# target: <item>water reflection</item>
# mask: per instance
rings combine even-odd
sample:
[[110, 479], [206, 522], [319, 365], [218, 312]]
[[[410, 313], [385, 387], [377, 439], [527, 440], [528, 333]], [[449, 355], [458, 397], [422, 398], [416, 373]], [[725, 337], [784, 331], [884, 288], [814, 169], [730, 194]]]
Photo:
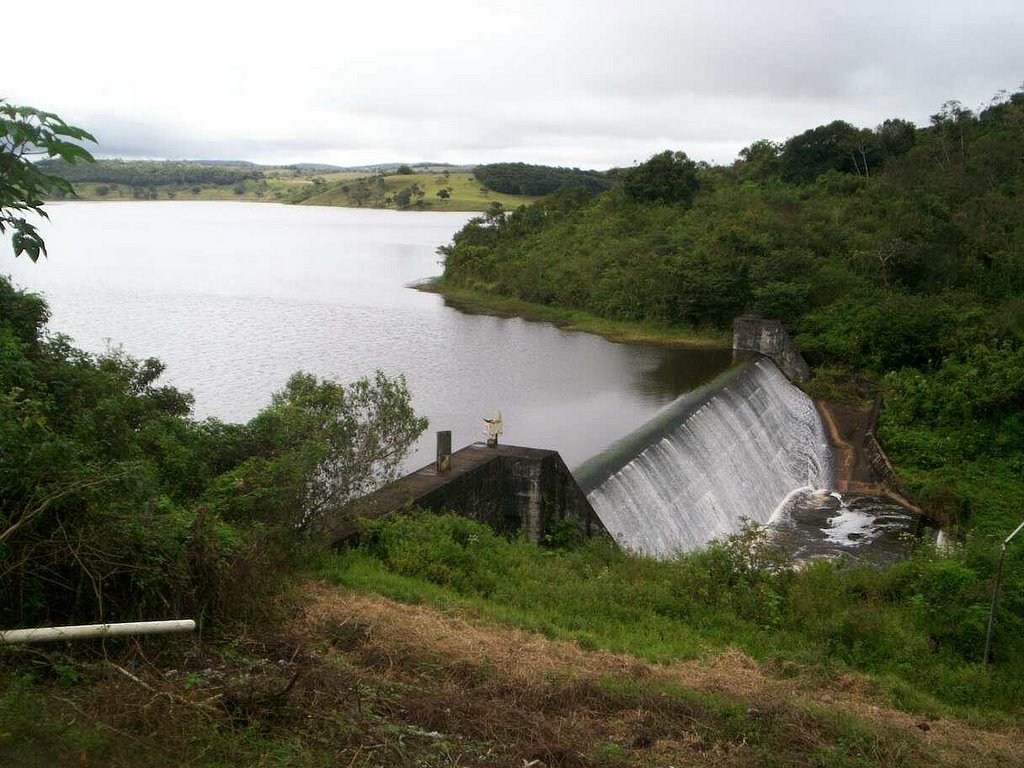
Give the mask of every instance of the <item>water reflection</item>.
[[440, 271], [435, 247], [448, 241], [469, 215], [287, 206], [263, 203], [163, 202], [76, 202], [51, 206], [52, 221], [42, 226], [51, 257], [37, 264], [11, 258], [7, 242], [0, 246], [0, 259], [20, 285], [45, 293], [53, 311], [51, 329], [69, 334], [86, 350], [100, 351], [113, 342], [137, 357], [157, 356], [167, 364], [166, 381], [195, 393], [195, 415], [239, 422], [251, 418], [297, 369], [349, 382], [378, 368], [407, 377], [416, 409], [430, 419], [431, 429], [406, 463], [408, 470], [429, 462], [433, 455], [433, 429], [452, 429], [455, 448], [481, 438], [481, 418], [500, 408], [506, 421], [505, 442], [558, 449], [573, 467], [641, 424], [682, 393], [715, 376], [729, 364], [729, 352], [612, 343], [592, 335], [564, 331], [550, 324], [464, 313], [446, 305], [440, 297], [405, 287]]
[[[637, 384], [637, 392], [656, 399], [664, 398], [668, 393], [673, 393], [673, 398], [684, 392], [692, 391], [709, 380], [707, 372], [724, 370], [732, 364], [733, 356], [730, 349], [700, 349], [680, 350], [664, 350], [654, 367], [642, 371]], [[670, 354], [674, 351], [680, 354]]]

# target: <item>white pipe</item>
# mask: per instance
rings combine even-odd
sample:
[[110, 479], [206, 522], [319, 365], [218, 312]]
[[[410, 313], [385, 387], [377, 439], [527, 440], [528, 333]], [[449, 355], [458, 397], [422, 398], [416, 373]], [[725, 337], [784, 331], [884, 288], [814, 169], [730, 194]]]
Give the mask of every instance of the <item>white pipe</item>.
[[194, 631], [196, 622], [190, 619], [181, 620], [152, 621], [36, 628], [0, 631], [0, 644], [26, 643], [65, 640], [92, 639], [139, 634], [161, 634]]
[[1007, 546], [1014, 537], [1024, 529], [1024, 521], [1004, 540], [1003, 547]]

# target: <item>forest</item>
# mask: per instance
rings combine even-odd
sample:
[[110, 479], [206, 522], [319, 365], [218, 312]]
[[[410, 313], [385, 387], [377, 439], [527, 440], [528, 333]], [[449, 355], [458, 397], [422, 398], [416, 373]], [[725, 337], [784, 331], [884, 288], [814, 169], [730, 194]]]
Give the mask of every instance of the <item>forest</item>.
[[141, 161], [110, 159], [101, 159], [90, 163], [71, 164], [58, 160], [40, 160], [39, 165], [44, 172], [60, 176], [72, 184], [90, 182], [141, 188], [168, 185], [188, 186], [206, 184], [221, 185], [263, 179], [265, 173], [257, 167], [246, 164], [218, 164], [181, 161]]
[[588, 171], [575, 168], [554, 167], [521, 163], [495, 163], [476, 166], [474, 173], [477, 179], [488, 189], [507, 194], [537, 196], [550, 194], [569, 187], [581, 187], [592, 193], [604, 192], [613, 186], [612, 174], [608, 172]]

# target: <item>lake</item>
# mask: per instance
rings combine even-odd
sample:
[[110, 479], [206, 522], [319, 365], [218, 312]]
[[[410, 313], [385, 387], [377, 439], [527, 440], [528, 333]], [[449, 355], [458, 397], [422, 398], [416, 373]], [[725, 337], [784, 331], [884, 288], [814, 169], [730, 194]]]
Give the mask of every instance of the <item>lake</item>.
[[436, 251], [470, 216], [466, 214], [290, 206], [267, 203], [162, 201], [158, 202], [72, 202], [47, 205], [52, 220], [40, 226], [51, 256], [34, 264], [23, 256], [13, 260], [8, 239], [0, 243], [0, 261], [17, 285], [45, 294], [53, 312], [49, 329], [70, 335], [81, 348], [97, 352], [116, 345], [135, 357], [158, 357], [168, 365], [163, 380], [195, 395], [195, 417], [244, 422], [256, 414], [294, 371], [303, 370], [347, 383], [379, 369], [406, 376], [416, 410], [430, 419], [430, 427], [404, 465], [409, 471], [434, 459], [434, 430], [452, 429], [454, 448], [482, 439], [482, 419], [500, 409], [505, 421], [504, 443], [557, 449], [572, 468], [643, 423], [679, 395], [706, 382], [730, 365], [729, 350], [693, 350], [611, 342], [590, 334], [565, 332], [551, 324], [459, 312], [438, 296], [408, 287], [442, 271]]

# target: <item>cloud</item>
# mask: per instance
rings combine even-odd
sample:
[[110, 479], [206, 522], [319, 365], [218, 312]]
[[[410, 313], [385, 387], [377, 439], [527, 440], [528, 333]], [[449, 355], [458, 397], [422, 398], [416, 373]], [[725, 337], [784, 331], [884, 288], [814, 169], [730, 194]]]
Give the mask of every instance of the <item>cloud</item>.
[[513, 5], [484, 0], [323, 6], [310, 0], [296, 0], [273, 14], [257, 14], [249, 4], [182, 2], [161, 9], [155, 23], [143, 22], [132, 2], [102, 2], [70, 11], [63, 25], [46, 30], [49, 55], [38, 56], [38, 39], [27, 35], [7, 40], [12, 100], [55, 110], [91, 129], [101, 140], [102, 155], [247, 159], [265, 162], [323, 161], [344, 164], [426, 159], [466, 162], [517, 160], [600, 167], [629, 163], [668, 146], [700, 159], [729, 162], [740, 148], [763, 136], [777, 140], [836, 118], [871, 127], [894, 115], [922, 122], [949, 98], [976, 108], [1000, 88], [1016, 89], [1024, 75], [1024, 19], [1015, 2], [823, 2], [819, 0], [660, 2], [656, 0], [567, 2], [524, 0]]

